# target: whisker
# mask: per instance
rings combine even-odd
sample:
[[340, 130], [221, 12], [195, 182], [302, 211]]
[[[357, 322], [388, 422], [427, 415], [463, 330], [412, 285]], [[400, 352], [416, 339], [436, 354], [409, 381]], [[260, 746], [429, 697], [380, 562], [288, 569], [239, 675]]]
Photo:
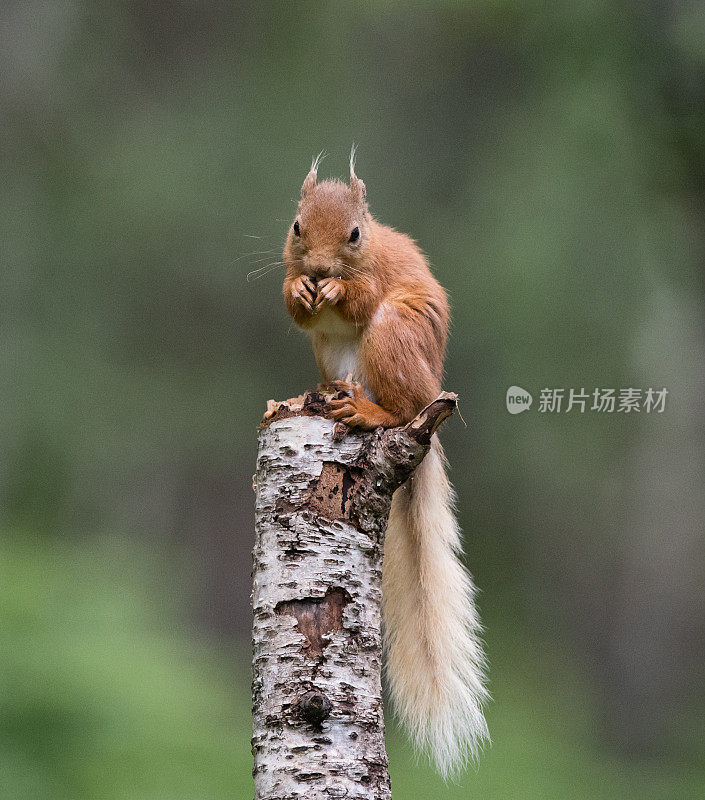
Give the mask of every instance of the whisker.
[[232, 263], [235, 263], [245, 258], [256, 255], [268, 254], [272, 253], [277, 252], [277, 248], [269, 248], [269, 249], [257, 251], [251, 251], [253, 252], [243, 254], [235, 258]]
[[285, 266], [283, 262], [272, 262], [252, 271], [248, 273], [246, 279], [248, 282], [259, 278], [280, 267]]
[[336, 259], [335, 264], [340, 267], [343, 271], [347, 271], [355, 275], [363, 275], [363, 271], [358, 268], [344, 262], [342, 260]]
[[[260, 263], [267, 260], [271, 258], [271, 254], [270, 254], [257, 259], [251, 261], [251, 264], [255, 264]], [[283, 261], [280, 263], [284, 263]]]
[[[279, 265], [283, 265], [286, 263], [282, 260], [277, 260], [273, 261], [268, 261], [268, 262], [265, 266]], [[266, 259], [261, 259], [264, 260], [268, 260]]]
[[242, 233], [241, 236], [249, 238], [262, 239], [269, 239], [276, 238], [278, 241], [280, 238], [280, 233], [270, 232], [269, 233], [259, 234]]

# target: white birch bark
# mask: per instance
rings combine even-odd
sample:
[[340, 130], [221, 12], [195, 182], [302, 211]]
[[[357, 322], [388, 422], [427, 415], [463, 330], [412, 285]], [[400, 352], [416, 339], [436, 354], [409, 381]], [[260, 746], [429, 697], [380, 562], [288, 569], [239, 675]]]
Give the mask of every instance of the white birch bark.
[[264, 422], [260, 437], [256, 481], [256, 536], [253, 579], [253, 691], [255, 800], [331, 800], [389, 800], [391, 794], [385, 749], [381, 683], [381, 574], [384, 533], [392, 492], [406, 480], [427, 451], [431, 435], [455, 406], [455, 395], [444, 394], [405, 428], [346, 435], [347, 430], [324, 418], [323, 396], [311, 392], [302, 404], [287, 400]]

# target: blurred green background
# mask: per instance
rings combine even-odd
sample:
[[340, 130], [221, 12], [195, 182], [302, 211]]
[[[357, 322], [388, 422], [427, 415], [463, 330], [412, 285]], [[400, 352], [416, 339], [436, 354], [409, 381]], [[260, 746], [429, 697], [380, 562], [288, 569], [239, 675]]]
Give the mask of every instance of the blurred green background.
[[[292, 327], [280, 297], [281, 267], [248, 282], [247, 272], [277, 260], [311, 156], [325, 148], [321, 176], [343, 175], [352, 141], [374, 215], [419, 240], [455, 307], [445, 387], [459, 392], [466, 428], [456, 418], [445, 431], [471, 568], [480, 587], [494, 698], [487, 715], [494, 742], [477, 767], [446, 788], [391, 725], [388, 738], [395, 800], [432, 797], [537, 800], [701, 798], [705, 795], [705, 494], [705, 329], [703, 315], [705, 168], [705, 11], [701, 2], [585, 2], [259, 2], [8, 0], [0, 7], [1, 285], [0, 796], [15, 800], [202, 800], [250, 797], [249, 604], [256, 426], [267, 399], [289, 397], [317, 382], [309, 343]], [[542, 387], [669, 387], [664, 414], [506, 414], [504, 395], [514, 383], [538, 396]]]

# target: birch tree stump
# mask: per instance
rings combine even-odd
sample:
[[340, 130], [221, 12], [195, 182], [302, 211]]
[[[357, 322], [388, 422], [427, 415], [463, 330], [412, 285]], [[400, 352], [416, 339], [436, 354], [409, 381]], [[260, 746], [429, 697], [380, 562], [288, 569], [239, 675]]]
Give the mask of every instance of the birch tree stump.
[[432, 434], [456, 406], [456, 395], [444, 393], [406, 427], [356, 434], [326, 418], [325, 397], [316, 391], [299, 398], [270, 406], [261, 427], [256, 477], [256, 539], [253, 563], [253, 695], [255, 800], [331, 800], [389, 800], [391, 793], [384, 739], [381, 681], [381, 580], [384, 533], [393, 492], [406, 481], [428, 451]]

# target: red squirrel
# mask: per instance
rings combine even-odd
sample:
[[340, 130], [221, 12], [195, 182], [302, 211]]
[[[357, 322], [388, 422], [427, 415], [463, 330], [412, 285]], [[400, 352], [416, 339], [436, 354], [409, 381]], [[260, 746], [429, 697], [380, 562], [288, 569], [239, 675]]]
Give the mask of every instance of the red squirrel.
[[[377, 222], [369, 211], [364, 183], [354, 173], [354, 152], [351, 156], [349, 184], [333, 180], [317, 182], [317, 158], [303, 184], [295, 218], [287, 236], [283, 256], [286, 269], [283, 291], [287, 309], [297, 324], [310, 336], [323, 383], [345, 391], [347, 396], [329, 402], [332, 418], [363, 430], [404, 425], [440, 393], [449, 321], [447, 294], [432, 274], [424, 255], [411, 238]], [[416, 744], [427, 750], [444, 776], [458, 769], [488, 737], [482, 706], [488, 696], [484, 684], [484, 661], [472, 581], [458, 557], [461, 549], [460, 530], [454, 515], [454, 491], [446, 475], [446, 460], [437, 437], [433, 437], [431, 449], [410, 480], [394, 494], [386, 536], [383, 569], [383, 609], [388, 676], [394, 708]]]

